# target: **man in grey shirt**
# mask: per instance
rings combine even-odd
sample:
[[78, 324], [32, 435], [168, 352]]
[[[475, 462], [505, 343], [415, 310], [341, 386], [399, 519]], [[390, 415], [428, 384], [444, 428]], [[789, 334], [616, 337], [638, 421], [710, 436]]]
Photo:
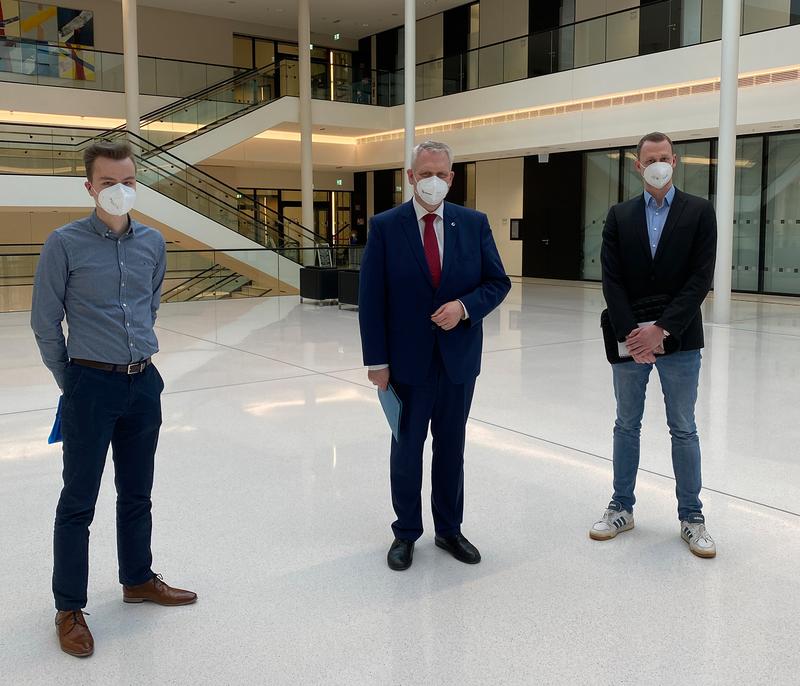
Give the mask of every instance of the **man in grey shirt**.
[[[84, 154], [87, 177], [86, 188], [98, 206], [92, 215], [55, 230], [43, 246], [35, 277], [31, 323], [44, 361], [62, 392], [63, 486], [55, 517], [53, 590], [57, 612], [56, 625], [62, 651], [83, 658], [93, 653], [94, 643], [82, 611], [87, 603], [89, 527], [92, 521], [108, 449], [111, 444], [115, 468], [119, 576], [125, 603], [150, 601], [167, 606], [194, 603], [197, 594], [168, 586], [151, 570], [151, 498], [155, 454], [161, 422], [160, 396], [165, 385], [150, 357], [159, 350], [154, 327], [166, 265], [165, 240], [157, 231], [132, 220], [128, 214], [135, 202], [135, 162], [129, 144], [100, 141], [89, 145]], [[66, 314], [70, 334], [66, 342], [61, 324]]]

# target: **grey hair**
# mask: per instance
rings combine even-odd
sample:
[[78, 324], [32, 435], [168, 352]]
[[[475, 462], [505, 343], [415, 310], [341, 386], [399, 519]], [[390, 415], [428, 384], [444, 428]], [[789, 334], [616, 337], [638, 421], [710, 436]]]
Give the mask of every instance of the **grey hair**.
[[418, 158], [419, 154], [423, 152], [442, 153], [447, 155], [450, 166], [452, 167], [453, 161], [453, 156], [452, 149], [447, 144], [430, 140], [427, 140], [415, 146], [413, 149], [410, 163], [411, 169], [414, 169]]

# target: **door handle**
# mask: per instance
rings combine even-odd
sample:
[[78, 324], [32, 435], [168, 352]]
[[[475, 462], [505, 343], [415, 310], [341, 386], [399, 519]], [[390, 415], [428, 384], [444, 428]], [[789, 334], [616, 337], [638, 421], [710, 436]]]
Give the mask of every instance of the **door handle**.
[[541, 239], [541, 243], [546, 246], [549, 246], [550, 240], [548, 239]]

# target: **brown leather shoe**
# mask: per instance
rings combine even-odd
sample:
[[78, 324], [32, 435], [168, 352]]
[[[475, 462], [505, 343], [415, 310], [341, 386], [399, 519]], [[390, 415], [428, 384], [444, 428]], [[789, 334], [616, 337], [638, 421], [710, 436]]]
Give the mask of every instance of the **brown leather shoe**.
[[84, 614], [81, 610], [71, 610], [69, 611], [59, 611], [56, 616], [55, 623], [61, 648], [64, 652], [76, 657], [87, 657], [93, 654], [94, 648], [94, 643], [92, 635], [85, 621]]
[[139, 603], [147, 601], [164, 606], [179, 606], [194, 603], [197, 599], [196, 593], [171, 587], [165, 583], [160, 575], [156, 575], [150, 580], [138, 586], [123, 586], [123, 600], [127, 603]]

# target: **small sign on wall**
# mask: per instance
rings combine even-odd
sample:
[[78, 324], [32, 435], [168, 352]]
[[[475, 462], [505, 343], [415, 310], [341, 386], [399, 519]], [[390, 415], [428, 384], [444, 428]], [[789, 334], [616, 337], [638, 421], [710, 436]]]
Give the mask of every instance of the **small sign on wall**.
[[522, 240], [521, 218], [513, 218], [509, 220], [510, 230], [510, 240]]

